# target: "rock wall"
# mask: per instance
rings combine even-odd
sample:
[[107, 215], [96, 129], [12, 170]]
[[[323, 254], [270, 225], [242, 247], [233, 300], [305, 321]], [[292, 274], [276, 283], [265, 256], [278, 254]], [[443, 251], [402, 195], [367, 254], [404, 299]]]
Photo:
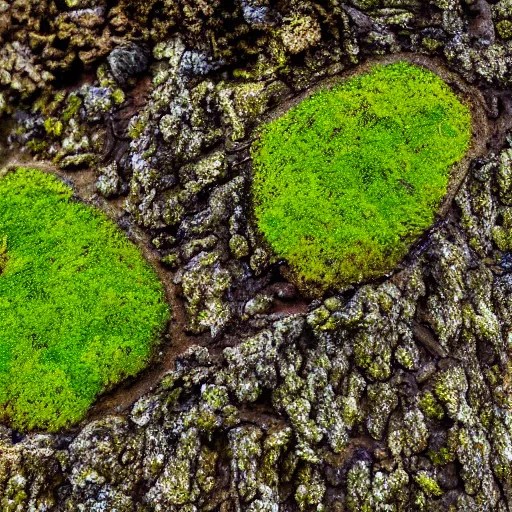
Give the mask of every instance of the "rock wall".
[[[512, 328], [512, 153], [508, 133], [511, 126], [512, 2], [444, 0], [267, 1], [116, 1], [76, 0], [39, 2], [18, 0], [0, 3], [0, 108], [11, 120], [3, 153], [21, 152], [50, 161], [79, 181], [82, 168], [95, 167], [98, 193], [108, 198], [125, 197], [125, 226], [135, 223], [147, 232], [181, 295], [186, 317], [184, 336], [203, 334], [203, 343], [187, 349], [155, 388], [127, 409], [85, 422], [79, 429], [57, 435], [19, 434], [3, 427], [0, 442], [0, 502], [2, 510], [165, 511], [507, 511], [512, 503], [512, 419], [510, 408], [509, 332]], [[249, 148], [254, 127], [272, 109], [325, 78], [353, 68], [372, 56], [406, 52], [432, 56], [483, 93], [491, 127], [485, 155], [474, 160], [449, 212], [428, 232], [394, 275], [315, 300], [302, 298], [285, 277], [285, 271], [260, 242], [251, 221]]]

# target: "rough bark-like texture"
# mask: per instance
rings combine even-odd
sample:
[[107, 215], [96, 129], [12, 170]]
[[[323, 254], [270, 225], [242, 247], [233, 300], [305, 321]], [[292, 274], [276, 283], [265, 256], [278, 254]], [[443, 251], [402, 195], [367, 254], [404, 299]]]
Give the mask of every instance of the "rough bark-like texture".
[[[126, 196], [125, 228], [135, 222], [148, 233], [182, 294], [189, 333], [205, 334], [205, 346], [191, 346], [150, 393], [137, 399], [128, 411], [109, 412], [66, 434], [22, 436], [5, 428], [0, 434], [0, 509], [7, 511], [47, 510], [66, 511], [397, 511], [428, 510], [507, 511], [512, 504], [512, 427], [508, 349], [512, 320], [512, 155], [507, 134], [511, 126], [512, 3], [452, 0], [368, 0], [336, 1], [204, 0], [122, 1], [96, 0], [0, 1], [0, 110], [14, 119], [4, 151], [23, 149], [66, 170], [95, 167], [98, 193], [108, 198]], [[248, 151], [252, 130], [265, 113], [322, 79], [343, 72], [373, 56], [400, 52], [421, 53], [433, 57], [484, 93], [492, 127], [486, 155], [474, 160], [448, 214], [429, 231], [394, 276], [307, 302], [281, 274], [281, 266], [260, 243], [250, 219]]]

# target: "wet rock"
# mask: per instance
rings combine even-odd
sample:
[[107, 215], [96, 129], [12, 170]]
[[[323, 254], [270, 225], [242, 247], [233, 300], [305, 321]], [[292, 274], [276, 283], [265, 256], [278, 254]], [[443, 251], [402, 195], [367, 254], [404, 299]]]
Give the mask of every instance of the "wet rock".
[[107, 166], [99, 169], [99, 176], [96, 184], [96, 188], [101, 195], [106, 198], [114, 197], [122, 192], [123, 188], [123, 183], [121, 177], [119, 176], [117, 163], [115, 161]]
[[[396, 275], [295, 308], [299, 293], [284, 279], [285, 269], [262, 245], [253, 227], [249, 200], [251, 131], [271, 109], [325, 77], [341, 72], [371, 56], [408, 51], [435, 56], [469, 82], [496, 90], [492, 113], [498, 131], [505, 127], [506, 97], [512, 65], [509, 46], [512, 11], [508, 2], [437, 0], [431, 2], [356, 0], [343, 7], [302, 1], [275, 5], [265, 0], [218, 1], [150, 2], [83, 0], [32, 2], [0, 3], [0, 112], [18, 112], [10, 141], [68, 168], [99, 165], [101, 152], [109, 155], [99, 167], [98, 191], [108, 197], [126, 192], [122, 180], [129, 179], [126, 211], [149, 235], [163, 262], [175, 270], [173, 277], [183, 296], [187, 327], [205, 346], [195, 346], [177, 357], [175, 366], [121, 417], [111, 412], [66, 434], [17, 436], [6, 429], [0, 432], [0, 508], [7, 510], [353, 510], [508, 510], [511, 492], [510, 366], [508, 353], [512, 291], [508, 254], [512, 248], [512, 186], [510, 152], [504, 136], [493, 139], [493, 152], [472, 163], [449, 216], [434, 227], [425, 242]], [[286, 305], [276, 314], [269, 309], [274, 297]], [[126, 158], [108, 160], [122, 147]], [[148, 45], [156, 62], [149, 68]], [[65, 91], [52, 89], [62, 78]], [[128, 129], [117, 131], [120, 116]], [[74, 85], [75, 74], [88, 81]], [[140, 78], [148, 70], [151, 80]]]
[[145, 48], [134, 43], [127, 43], [116, 48], [108, 55], [107, 59], [111, 73], [119, 85], [123, 86], [127, 84], [128, 80], [147, 70], [149, 63], [149, 51]]

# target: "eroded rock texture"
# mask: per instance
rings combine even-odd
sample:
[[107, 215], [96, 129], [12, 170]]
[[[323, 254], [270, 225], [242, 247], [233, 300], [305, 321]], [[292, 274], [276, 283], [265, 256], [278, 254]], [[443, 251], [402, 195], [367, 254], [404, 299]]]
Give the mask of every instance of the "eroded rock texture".
[[[62, 169], [97, 168], [97, 192], [107, 198], [125, 197], [125, 224], [136, 223], [148, 233], [181, 294], [186, 317], [185, 333], [203, 334], [203, 346], [191, 346], [150, 393], [139, 398], [128, 411], [111, 412], [67, 434], [21, 436], [4, 428], [0, 440], [0, 504], [4, 511], [319, 511], [507, 511], [512, 503], [512, 429], [508, 348], [512, 323], [512, 159], [508, 133], [511, 126], [512, 6], [511, 1], [405, 0], [300, 1], [238, 0], [231, 2], [200, 0], [128, 1], [75, 0], [39, 2], [17, 0], [0, 3], [0, 110], [14, 119], [7, 146], [52, 161]], [[345, 71], [372, 56], [411, 51], [434, 57], [483, 92], [492, 126], [486, 155], [474, 161], [448, 215], [434, 226], [395, 275], [312, 302], [300, 297], [278, 261], [263, 248], [251, 222], [249, 147], [253, 128], [267, 111], [326, 77]]]

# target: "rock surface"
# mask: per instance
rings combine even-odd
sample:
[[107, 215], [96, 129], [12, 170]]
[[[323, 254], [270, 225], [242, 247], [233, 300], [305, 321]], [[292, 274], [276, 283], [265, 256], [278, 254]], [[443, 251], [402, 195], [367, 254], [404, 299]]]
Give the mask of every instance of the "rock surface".
[[[204, 346], [190, 346], [161, 380], [129, 408], [90, 418], [74, 431], [51, 436], [0, 431], [0, 507], [7, 511], [269, 511], [507, 511], [512, 504], [512, 429], [509, 350], [512, 300], [512, 157], [511, 140], [512, 4], [507, 0], [497, 2], [450, 0], [366, 0], [311, 2], [188, 0], [173, 1], [16, 0], [0, 3], [0, 110], [14, 122], [6, 144], [80, 175], [87, 166], [97, 169], [97, 190], [106, 197], [124, 196], [127, 218], [148, 233], [182, 297], [186, 333], [203, 334]], [[321, 80], [347, 70], [373, 56], [411, 51], [434, 57], [483, 93], [492, 125], [487, 154], [474, 160], [449, 212], [428, 233], [395, 275], [311, 302], [297, 298], [281, 273], [281, 263], [266, 251], [252, 225], [248, 191], [250, 172], [248, 148], [252, 130], [266, 112]], [[140, 49], [151, 48], [151, 58]]]

